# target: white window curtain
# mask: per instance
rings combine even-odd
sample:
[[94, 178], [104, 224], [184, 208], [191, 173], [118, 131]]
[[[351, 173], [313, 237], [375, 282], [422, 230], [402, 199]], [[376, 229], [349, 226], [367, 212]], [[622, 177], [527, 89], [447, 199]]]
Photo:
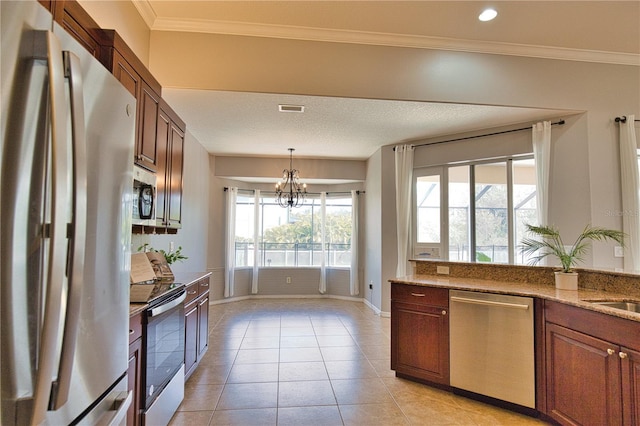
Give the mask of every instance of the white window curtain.
[[397, 231], [398, 257], [397, 258], [397, 269], [396, 274], [398, 277], [407, 275], [407, 264], [409, 248], [412, 202], [413, 160], [414, 147], [410, 145], [395, 146], [396, 199]]
[[551, 121], [545, 121], [534, 124], [532, 130], [532, 136], [533, 148], [536, 171], [536, 197], [537, 217], [539, 225], [548, 225], [549, 178], [550, 170], [551, 140]]
[[254, 248], [253, 253], [253, 262], [252, 285], [252, 294], [258, 294], [259, 265], [260, 257], [259, 245], [260, 239], [260, 222], [261, 205], [260, 190], [255, 190], [254, 195], [254, 205], [253, 244]]
[[359, 236], [358, 232], [359, 224], [358, 220], [359, 212], [359, 208], [358, 204], [359, 198], [357, 190], [351, 190], [352, 204], [352, 222], [351, 245], [351, 254], [350, 277], [350, 294], [354, 296], [359, 294], [359, 284], [358, 269], [359, 265], [358, 260], [358, 244]]
[[236, 223], [236, 208], [238, 189], [237, 187], [229, 187], [226, 192], [226, 225], [225, 242], [226, 250], [225, 273], [225, 277], [224, 298], [233, 297], [234, 293], [235, 267], [235, 263], [236, 251], [235, 247]]
[[327, 289], [326, 270], [326, 229], [325, 225], [326, 219], [326, 192], [320, 192], [321, 205], [320, 209], [321, 237], [321, 260], [320, 275], [319, 292], [322, 294], [326, 293]]
[[625, 122], [620, 122], [620, 148], [621, 170], [622, 208], [623, 231], [625, 234], [624, 263], [624, 269], [628, 271], [635, 271], [640, 269], [640, 217], [639, 176], [637, 154], [637, 144], [635, 132], [635, 115], [628, 115]]

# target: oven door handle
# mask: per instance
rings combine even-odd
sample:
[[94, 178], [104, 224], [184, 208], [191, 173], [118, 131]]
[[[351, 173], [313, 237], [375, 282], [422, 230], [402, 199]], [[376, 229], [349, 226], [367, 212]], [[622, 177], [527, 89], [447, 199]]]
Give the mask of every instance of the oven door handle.
[[186, 291], [183, 290], [181, 294], [177, 297], [166, 303], [160, 306], [151, 309], [148, 312], [149, 317], [152, 317], [160, 315], [176, 307], [185, 301], [186, 297]]

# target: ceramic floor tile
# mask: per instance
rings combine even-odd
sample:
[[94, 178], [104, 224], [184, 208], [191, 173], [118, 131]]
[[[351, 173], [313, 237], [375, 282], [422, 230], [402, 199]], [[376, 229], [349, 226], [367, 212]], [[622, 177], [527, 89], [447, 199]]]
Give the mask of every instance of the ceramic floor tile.
[[326, 380], [324, 381], [280, 382], [278, 392], [278, 407], [293, 407], [323, 405], [336, 405], [336, 400], [330, 382]]
[[352, 405], [339, 405], [340, 413], [345, 425], [350, 426], [358, 426], [383, 425], [387, 426], [406, 425], [410, 424], [408, 420], [398, 406], [393, 402], [389, 403], [362, 404]]
[[225, 385], [219, 400], [216, 410], [246, 409], [253, 408], [276, 408], [278, 400], [278, 382], [272, 383], [250, 383], [228, 384]]
[[228, 375], [227, 383], [248, 383], [271, 382], [278, 382], [279, 363], [252, 363], [250, 364], [235, 364]]
[[212, 416], [214, 412], [212, 411], [177, 411], [174, 415], [169, 423], [169, 426], [185, 426], [204, 425], [208, 425]]
[[185, 387], [185, 400], [171, 422], [173, 426], [240, 425], [277, 425], [294, 424], [302, 426], [331, 425], [443, 425], [469, 426], [544, 425], [541, 421], [465, 398], [440, 389], [397, 378], [390, 368], [390, 319], [377, 316], [362, 303], [327, 299], [299, 300], [262, 299], [248, 300], [216, 305], [210, 311], [209, 349]]
[[365, 360], [359, 360], [355, 361], [324, 361], [329, 375], [330, 380], [361, 378], [378, 378], [377, 374], [374, 368]]
[[384, 384], [379, 378], [374, 379], [359, 379], [337, 380], [331, 380], [331, 384], [334, 390], [335, 396], [339, 404], [362, 404], [385, 403], [394, 403], [393, 399], [391, 395]]
[[270, 363], [279, 362], [279, 349], [247, 349], [245, 350], [239, 350], [237, 356], [235, 360], [235, 364], [258, 363]]
[[337, 406], [309, 406], [307, 407], [286, 407], [278, 409], [278, 417], [277, 422], [278, 426], [301, 426], [305, 425], [322, 426], [342, 426], [343, 424], [341, 416]]
[[296, 336], [315, 336], [314, 328], [309, 325], [304, 327], [297, 326], [293, 327], [283, 327], [280, 329], [281, 337]]
[[[216, 411], [212, 416], [210, 425], [223, 426], [263, 426], [276, 425], [277, 417], [277, 408], [264, 408], [262, 409], [223, 410]], [[197, 423], [193, 423], [187, 426], [201, 426]]]
[[202, 362], [196, 369], [185, 384], [185, 386], [211, 384], [218, 384], [222, 385], [226, 383], [232, 365], [230, 364], [209, 365]]
[[280, 362], [303, 362], [318, 361], [322, 361], [322, 356], [319, 348], [280, 348]]
[[272, 349], [279, 348], [280, 339], [279, 336], [271, 336], [269, 337], [245, 337], [241, 343], [240, 350], [247, 349]]
[[357, 346], [348, 346], [346, 347], [322, 347], [320, 348], [324, 361], [338, 361], [357, 360], [361, 360], [365, 359], [365, 356], [360, 350]]
[[181, 404], [178, 409], [178, 411], [204, 411], [208, 410], [210, 411], [215, 409], [222, 391], [223, 389], [223, 385], [193, 385], [191, 386], [186, 386], [184, 392], [185, 392], [185, 396]]
[[280, 382], [291, 381], [327, 380], [328, 380], [327, 372], [323, 362], [293, 362], [289, 363], [280, 363], [279, 378]]
[[313, 348], [318, 347], [318, 339], [314, 336], [282, 336], [280, 339], [280, 348], [298, 348], [309, 347]]
[[316, 336], [319, 347], [335, 347], [356, 346], [356, 342], [348, 335], [329, 336], [325, 335], [318, 335]]

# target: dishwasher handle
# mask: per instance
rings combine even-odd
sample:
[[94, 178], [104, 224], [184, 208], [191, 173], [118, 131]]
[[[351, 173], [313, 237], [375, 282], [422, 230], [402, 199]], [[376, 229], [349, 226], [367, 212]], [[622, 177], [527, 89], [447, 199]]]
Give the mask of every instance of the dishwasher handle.
[[512, 303], [493, 301], [467, 298], [455, 296], [451, 296], [450, 299], [453, 302], [465, 303], [472, 304], [488, 306], [509, 308], [516, 309], [525, 310], [529, 310], [529, 305], [525, 304]]

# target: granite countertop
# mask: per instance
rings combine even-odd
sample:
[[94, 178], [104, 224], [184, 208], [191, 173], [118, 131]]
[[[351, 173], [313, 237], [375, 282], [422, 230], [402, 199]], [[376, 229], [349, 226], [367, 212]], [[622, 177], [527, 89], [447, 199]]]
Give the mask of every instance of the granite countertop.
[[411, 275], [391, 279], [389, 282], [430, 287], [439, 287], [451, 289], [534, 297], [551, 300], [618, 317], [640, 322], [640, 313], [632, 312], [600, 305], [588, 302], [590, 300], [624, 301], [635, 300], [624, 294], [590, 289], [580, 288], [576, 291], [566, 290], [557, 290], [553, 285], [502, 281], [483, 279], [448, 277], [433, 275]]
[[[194, 282], [198, 281], [211, 275], [211, 272], [189, 272], [185, 273], [178, 273], [174, 274], [175, 278], [172, 283], [165, 283], [168, 284], [174, 284], [170, 287], [173, 289], [181, 285], [186, 287]], [[130, 317], [135, 315], [146, 310], [149, 305], [148, 303], [130, 303], [129, 313]]]

